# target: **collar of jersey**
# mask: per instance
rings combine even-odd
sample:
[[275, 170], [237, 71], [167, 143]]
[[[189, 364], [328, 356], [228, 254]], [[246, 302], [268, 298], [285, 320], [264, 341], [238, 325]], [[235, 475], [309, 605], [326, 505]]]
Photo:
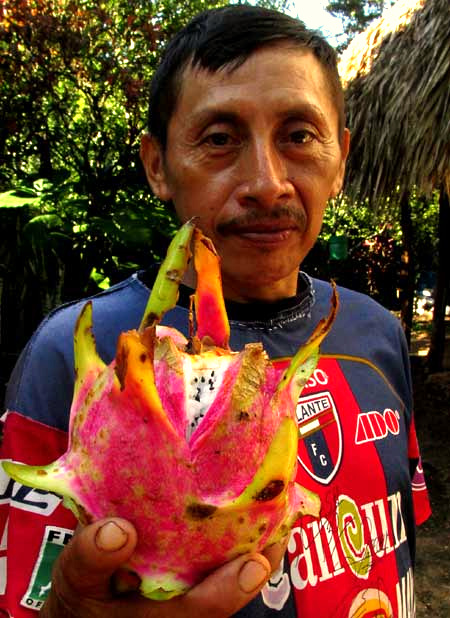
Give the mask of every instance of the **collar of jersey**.
[[[225, 302], [228, 317], [231, 323], [244, 323], [249, 327], [281, 326], [286, 323], [305, 318], [310, 316], [315, 297], [313, 282], [309, 275], [299, 271], [297, 291], [297, 295], [272, 302], [253, 301], [248, 303], [243, 303], [227, 300]], [[186, 308], [190, 307], [190, 300], [193, 290], [181, 283], [177, 305]], [[158, 264], [149, 269], [138, 273], [138, 278], [150, 288], [156, 276]]]

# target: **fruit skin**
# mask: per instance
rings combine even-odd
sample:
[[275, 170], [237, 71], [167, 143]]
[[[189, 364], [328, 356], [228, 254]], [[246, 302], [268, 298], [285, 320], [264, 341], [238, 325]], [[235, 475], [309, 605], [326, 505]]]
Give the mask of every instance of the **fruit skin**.
[[[87, 303], [79, 316], [74, 335], [76, 380], [70, 418], [68, 451], [49, 466], [28, 466], [11, 462], [2, 463], [7, 473], [20, 483], [62, 494], [65, 503], [84, 525], [101, 517], [118, 516], [131, 520], [138, 532], [138, 546], [126, 567], [141, 577], [141, 593], [150, 598], [163, 600], [186, 591], [216, 567], [242, 553], [261, 550], [284, 537], [301, 514], [319, 515], [319, 497], [295, 483], [298, 435], [295, 412], [299, 394], [317, 364], [319, 344], [331, 327], [337, 310], [337, 295], [333, 293], [331, 314], [319, 324], [308, 342], [299, 349], [286, 371], [270, 361], [260, 344], [249, 344], [239, 353], [228, 348], [229, 327], [222, 296], [219, 259], [210, 241], [189, 221], [175, 236], [155, 284], [139, 330], [120, 334], [115, 360], [107, 366], [97, 355], [92, 328], [92, 303]], [[195, 335], [192, 311], [190, 340], [184, 346], [184, 337], [173, 329], [157, 326], [163, 314], [176, 304], [178, 286], [190, 256], [190, 243], [192, 236], [198, 281], [194, 302], [198, 329]], [[197, 388], [195, 379], [210, 384], [211, 390]], [[192, 409], [204, 417], [198, 425], [192, 415]]]

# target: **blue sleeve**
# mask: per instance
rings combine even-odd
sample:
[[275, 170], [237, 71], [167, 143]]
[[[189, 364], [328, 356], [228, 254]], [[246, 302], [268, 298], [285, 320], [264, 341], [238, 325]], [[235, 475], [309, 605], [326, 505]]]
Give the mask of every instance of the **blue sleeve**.
[[[67, 431], [74, 381], [74, 363], [73, 340], [76, 321], [87, 299], [64, 305], [54, 310], [41, 324], [23, 351], [12, 374], [8, 385], [5, 402], [8, 410], [14, 411], [52, 427]], [[93, 325], [98, 355], [107, 363], [111, 362], [115, 354], [117, 338], [120, 332], [136, 328], [139, 324], [148, 296], [148, 289], [134, 276], [91, 298], [93, 305]]]
[[73, 329], [76, 320], [78, 305], [51, 314], [43, 321], [22, 352], [9, 380], [5, 401], [7, 410], [16, 412], [50, 426], [67, 431], [69, 414], [73, 387]]

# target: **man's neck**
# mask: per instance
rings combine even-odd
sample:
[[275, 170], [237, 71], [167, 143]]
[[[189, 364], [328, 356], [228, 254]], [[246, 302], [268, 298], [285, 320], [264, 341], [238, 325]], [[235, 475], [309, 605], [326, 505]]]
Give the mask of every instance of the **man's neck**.
[[[269, 286], [266, 284], [259, 286], [252, 282], [245, 286], [240, 282], [224, 277], [222, 278], [223, 292], [226, 300], [243, 303], [257, 302], [272, 303], [288, 298], [295, 297], [297, 293], [298, 277], [298, 272], [294, 272], [290, 278], [279, 281], [271, 282]], [[190, 262], [181, 282], [192, 289], [196, 289], [196, 273], [194, 268]]]

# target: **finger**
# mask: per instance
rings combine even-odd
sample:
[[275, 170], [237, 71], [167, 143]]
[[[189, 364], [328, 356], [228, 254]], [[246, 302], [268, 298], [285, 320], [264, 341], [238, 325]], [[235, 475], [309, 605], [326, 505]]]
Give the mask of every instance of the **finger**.
[[241, 556], [219, 568], [185, 595], [184, 600], [187, 610], [197, 612], [187, 615], [194, 615], [199, 618], [205, 618], [213, 616], [217, 618], [224, 618], [230, 616], [246, 605], [254, 598], [269, 579], [271, 571], [271, 564], [261, 553]]
[[101, 520], [87, 526], [74, 536], [69, 545], [65, 548], [56, 564], [53, 580], [52, 591], [65, 597], [72, 597], [76, 600], [82, 598], [105, 599], [110, 597], [110, 578], [117, 569], [126, 562], [133, 552], [137, 541], [137, 536], [134, 527], [128, 521], [118, 518], [110, 518]]
[[283, 558], [286, 551], [289, 539], [289, 535], [286, 535], [282, 540], [266, 548], [262, 553], [267, 558], [270, 563], [271, 567], [271, 573], [275, 572], [278, 568]]
[[254, 598], [269, 579], [271, 566], [268, 560], [260, 554], [242, 556], [223, 566], [218, 569], [184, 595], [179, 596], [166, 601], [151, 601], [135, 594], [118, 597], [108, 607], [108, 618], [117, 618], [145, 616], [145, 618], [228, 618], [250, 602]]

